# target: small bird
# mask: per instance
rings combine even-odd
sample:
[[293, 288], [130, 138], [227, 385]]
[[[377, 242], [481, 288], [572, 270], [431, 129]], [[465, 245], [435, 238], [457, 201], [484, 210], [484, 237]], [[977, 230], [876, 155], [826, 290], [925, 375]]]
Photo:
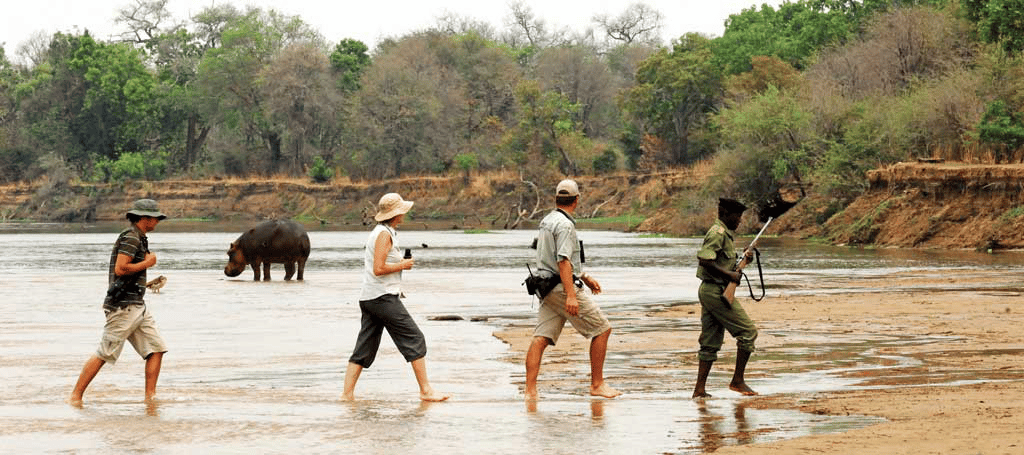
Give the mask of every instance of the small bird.
[[155, 293], [159, 293], [161, 288], [165, 286], [167, 279], [165, 276], [161, 275], [156, 278], [146, 283], [146, 287], [151, 290]]

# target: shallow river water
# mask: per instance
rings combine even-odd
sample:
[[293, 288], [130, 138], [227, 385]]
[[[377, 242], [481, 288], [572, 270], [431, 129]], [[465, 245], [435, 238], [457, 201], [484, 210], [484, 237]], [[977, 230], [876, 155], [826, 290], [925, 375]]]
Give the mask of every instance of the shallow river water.
[[[435, 389], [453, 394], [449, 403], [420, 404], [412, 372], [386, 336], [375, 364], [361, 375], [354, 404], [339, 402], [344, 370], [359, 328], [358, 294], [364, 232], [310, 231], [313, 249], [303, 282], [283, 282], [283, 267], [274, 265], [271, 282], [252, 282], [251, 269], [234, 279], [223, 275], [227, 247], [239, 234], [166, 223], [150, 234], [150, 246], [160, 260], [149, 276], [165, 275], [169, 282], [159, 294], [147, 293], [146, 300], [168, 345], [155, 403], [143, 403], [143, 361], [127, 345], [118, 363], [105, 366], [90, 386], [81, 409], [64, 404], [82, 366], [99, 341], [104, 319], [100, 304], [106, 285], [107, 262], [117, 230], [93, 228], [53, 233], [0, 230], [0, 451], [99, 453], [441, 453], [698, 453], [718, 447], [858, 428], [879, 421], [871, 417], [810, 415], [794, 411], [746, 409], [742, 397], [724, 397], [699, 403], [689, 399], [693, 377], [644, 369], [653, 364], [696, 354], [696, 341], [658, 353], [609, 351], [605, 376], [631, 379], [623, 397], [606, 401], [585, 396], [588, 367], [584, 359], [563, 372], [572, 387], [543, 387], [536, 410], [524, 406], [522, 357], [492, 335], [498, 329], [532, 324], [535, 309], [521, 284], [533, 252], [528, 247], [536, 231], [461, 232], [400, 230], [399, 243], [412, 248], [417, 267], [405, 273], [406, 305], [428, 338], [428, 372]], [[678, 305], [696, 305], [695, 255], [701, 239], [664, 238], [600, 231], [581, 231], [588, 261], [585, 268], [600, 279], [605, 292], [596, 299], [619, 331], [663, 330], [642, 318], [620, 316]], [[1019, 274], [1022, 255], [849, 249], [767, 238], [762, 247], [768, 293], [841, 292], [848, 280], [876, 280], [884, 290], [888, 273], [968, 274], [1005, 268]], [[824, 369], [759, 379], [756, 389], [763, 394], [838, 390], [851, 384]], [[679, 328], [699, 328], [697, 317], [676, 321]], [[712, 380], [724, 383], [726, 372], [716, 370]], [[463, 320], [433, 320], [450, 314]]]

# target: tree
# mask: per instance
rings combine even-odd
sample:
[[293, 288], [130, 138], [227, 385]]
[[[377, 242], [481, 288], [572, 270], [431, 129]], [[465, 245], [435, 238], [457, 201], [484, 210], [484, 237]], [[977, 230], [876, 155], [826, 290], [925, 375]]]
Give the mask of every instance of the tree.
[[714, 189], [727, 194], [735, 194], [751, 201], [770, 201], [787, 180], [802, 183], [803, 176], [813, 170], [820, 153], [822, 144], [813, 128], [812, 115], [803, 108], [796, 97], [773, 86], [768, 87], [738, 108], [724, 110], [714, 118], [723, 133], [723, 153], [716, 165], [722, 187]]
[[722, 37], [715, 39], [715, 61], [725, 69], [725, 74], [737, 74], [751, 70], [751, 58], [755, 56], [770, 56], [779, 58], [797, 69], [805, 68], [810, 57], [823, 46], [843, 43], [857, 28], [857, 24], [837, 2], [803, 0], [793, 3], [785, 2], [777, 8], [764, 3], [759, 10], [753, 6], [737, 14], [730, 15], [726, 22], [726, 28]]
[[45, 60], [50, 44], [52, 38], [51, 34], [41, 31], [37, 31], [32, 33], [28, 39], [18, 45], [16, 54], [21, 61], [31, 67], [41, 64]]
[[610, 39], [624, 45], [641, 44], [658, 45], [661, 40], [659, 34], [663, 24], [663, 15], [657, 10], [643, 2], [637, 2], [632, 4], [620, 15], [613, 18], [606, 15], [597, 15], [592, 20], [606, 35]]
[[430, 33], [419, 33], [402, 39], [387, 47], [386, 53], [375, 56], [373, 65], [368, 67], [362, 81], [362, 88], [356, 93], [357, 103], [353, 129], [357, 133], [351, 143], [359, 150], [357, 160], [363, 175], [372, 178], [399, 176], [412, 171], [441, 171], [452, 167], [454, 157], [459, 151], [459, 124], [466, 117], [465, 110], [468, 104], [458, 73], [443, 65], [430, 45]]
[[204, 101], [201, 112], [214, 123], [222, 124], [238, 132], [246, 144], [260, 144], [267, 154], [244, 160], [259, 171], [276, 171], [283, 163], [282, 140], [282, 125], [269, 121], [264, 111], [265, 92], [261, 90], [261, 73], [272, 61], [274, 55], [293, 42], [309, 42], [319, 47], [322, 41], [321, 37], [298, 17], [283, 15], [272, 10], [266, 12], [252, 7], [243, 15], [228, 22], [219, 38], [222, 43], [220, 47], [209, 49], [204, 55], [199, 67], [197, 83], [201, 97]]
[[583, 131], [588, 137], [607, 136], [618, 124], [618, 108], [614, 102], [618, 85], [606, 62], [598, 55], [595, 49], [582, 46], [560, 46], [545, 49], [537, 55], [536, 77], [544, 90], [554, 91], [563, 95], [569, 103], [581, 106], [574, 121], [581, 125]]
[[30, 78], [18, 87], [22, 111], [35, 139], [43, 149], [52, 151], [81, 170], [88, 168], [95, 157], [115, 159], [122, 153], [139, 151], [152, 145], [158, 137], [154, 87], [156, 81], [143, 63], [141, 52], [126, 44], [105, 44], [97, 42], [87, 33], [80, 36], [57, 34], [51, 44], [46, 63], [38, 66]]
[[1024, 0], [964, 0], [963, 5], [967, 18], [977, 23], [978, 30], [982, 38], [987, 42], [998, 43], [1008, 52], [1019, 52], [1024, 49]]
[[120, 35], [121, 41], [139, 44], [148, 44], [154, 41], [167, 30], [173, 30], [181, 26], [166, 23], [173, 18], [167, 7], [168, 0], [133, 0], [132, 4], [122, 8], [115, 19], [115, 22], [126, 26], [127, 30]]
[[566, 146], [564, 140], [582, 136], [578, 126], [574, 120], [580, 109], [579, 104], [572, 103], [563, 95], [554, 91], [543, 91], [536, 81], [525, 80], [517, 87], [516, 95], [520, 108], [521, 118], [518, 127], [518, 133], [526, 145], [527, 158], [538, 163], [547, 163], [553, 154], [557, 159], [559, 169], [563, 175], [578, 175], [580, 170], [573, 156], [573, 150]]
[[997, 163], [1001, 161], [1001, 157], [1009, 157], [1024, 146], [1024, 122], [1021, 115], [1008, 109], [1007, 104], [999, 99], [988, 104], [985, 112], [977, 128], [980, 142], [994, 149]]
[[360, 41], [353, 39], [344, 39], [336, 45], [330, 56], [330, 65], [336, 74], [339, 89], [346, 93], [354, 92], [360, 87], [359, 80], [364, 70], [371, 62], [368, 53], [368, 47]]
[[506, 21], [507, 29], [502, 36], [502, 42], [519, 52], [517, 58], [522, 65], [528, 65], [536, 53], [541, 49], [551, 46], [555, 46], [567, 43], [569, 41], [565, 36], [569, 33], [564, 29], [552, 30], [548, 23], [536, 16], [532, 9], [520, 0], [510, 4], [510, 14]]
[[712, 62], [711, 40], [699, 34], [689, 33], [673, 43], [672, 50], [661, 49], [643, 62], [637, 70], [636, 85], [623, 94], [623, 108], [641, 122], [645, 131], [659, 137], [670, 145], [670, 159], [673, 165], [691, 162], [711, 152], [707, 145], [694, 140], [694, 136], [705, 124], [707, 114], [714, 111], [722, 96], [722, 77], [719, 67]]
[[336, 106], [340, 105], [340, 97], [331, 74], [327, 57], [316, 47], [309, 43], [295, 43], [282, 50], [261, 72], [261, 87], [265, 101], [265, 114], [269, 123], [281, 125], [291, 149], [291, 159], [289, 164], [294, 174], [301, 172], [301, 166], [306, 160], [303, 151], [311, 133], [321, 125], [333, 123], [336, 117]]

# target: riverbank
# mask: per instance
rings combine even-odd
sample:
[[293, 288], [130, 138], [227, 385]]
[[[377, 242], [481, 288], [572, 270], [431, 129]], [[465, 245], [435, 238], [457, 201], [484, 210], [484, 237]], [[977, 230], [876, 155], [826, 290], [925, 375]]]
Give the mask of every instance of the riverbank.
[[[136, 198], [157, 198], [163, 211], [174, 218], [245, 223], [272, 218], [291, 218], [339, 230], [360, 229], [372, 222], [376, 202], [382, 193], [394, 191], [416, 202], [407, 225], [408, 229], [506, 229], [531, 228], [552, 206], [550, 191], [561, 177], [555, 175], [526, 179], [512, 171], [472, 176], [422, 176], [375, 182], [352, 182], [340, 177], [328, 184], [315, 184], [306, 179], [232, 179], [145, 181], [106, 184], [42, 181], [0, 186], [0, 221], [69, 222], [120, 221], [125, 208]], [[987, 165], [952, 163], [900, 163], [867, 173], [866, 191], [851, 202], [837, 201], [811, 192], [801, 200], [797, 190], [789, 196], [795, 207], [776, 220], [766, 234], [819, 239], [842, 245], [940, 249], [976, 249], [980, 251], [1024, 248], [1024, 165]], [[701, 236], [716, 217], [717, 195], [706, 195], [704, 189], [713, 172], [708, 162], [693, 167], [646, 174], [621, 174], [577, 177], [584, 195], [576, 214], [582, 228], [657, 233], [678, 236]], [[741, 233], [757, 232], [756, 216], [750, 214], [740, 229]]]
[[[552, 175], [535, 181], [507, 172], [476, 175], [467, 181], [461, 176], [424, 176], [373, 182], [354, 182], [339, 178], [328, 184], [316, 184], [303, 179], [216, 179], [197, 181], [170, 180], [156, 182], [134, 181], [117, 184], [75, 183], [43, 181], [0, 186], [0, 221], [23, 220], [38, 222], [76, 222], [121, 221], [125, 207], [138, 198], [156, 198], [162, 211], [174, 219], [204, 220], [230, 222], [255, 221], [272, 218], [288, 218], [325, 225], [335, 229], [361, 229], [372, 221], [380, 194], [397, 192], [416, 203], [407, 224], [409, 229], [510, 229], [533, 226], [552, 206], [552, 190], [560, 177]], [[591, 228], [635, 231], [648, 214], [676, 199], [694, 200], [706, 176], [697, 169], [682, 169], [663, 173], [586, 176], [576, 178], [585, 194], [577, 213]], [[703, 210], [707, 215], [693, 219], [687, 230], [691, 234], [710, 221], [711, 211]], [[710, 202], [699, 206], [714, 207]]]
[[[906, 274], [893, 275], [886, 291], [878, 292], [879, 282], [850, 280], [849, 292], [821, 295], [771, 295], [759, 304], [743, 298], [740, 302], [759, 326], [758, 350], [748, 368], [747, 381], [754, 389], [793, 372], [821, 372], [823, 377], [835, 376], [842, 385], [792, 384], [793, 391], [746, 399], [726, 389], [734, 358], [733, 340], [729, 336], [708, 385], [714, 400], [742, 400], [746, 408], [795, 409], [814, 414], [879, 416], [888, 421], [839, 433], [810, 435], [776, 442], [721, 447], [716, 454], [795, 454], [818, 453], [897, 454], [952, 453], [1011, 454], [1024, 451], [1024, 415], [1018, 411], [1024, 407], [1024, 337], [1019, 330], [1024, 290], [1004, 288], [1002, 282], [1024, 283], [1024, 276], [970, 272], [959, 276]], [[608, 351], [654, 352], [674, 348], [693, 348], [675, 364], [650, 367], [671, 370], [667, 376], [681, 378], [678, 388], [691, 390], [697, 366], [696, 356], [698, 329], [672, 329], [676, 320], [699, 320], [699, 307], [680, 306], [643, 314], [609, 314], [619, 322]], [[550, 348], [542, 367], [540, 390], [559, 386], [544, 380], [545, 373], [587, 361], [585, 341], [574, 333], [564, 333], [560, 346]], [[527, 323], [494, 334], [524, 356], [531, 331]], [[665, 331], [632, 333], [626, 321], [641, 317], [664, 319]], [[628, 393], [633, 383], [630, 376], [607, 378], [614, 386]], [[722, 441], [751, 440], [740, 433], [719, 435]]]

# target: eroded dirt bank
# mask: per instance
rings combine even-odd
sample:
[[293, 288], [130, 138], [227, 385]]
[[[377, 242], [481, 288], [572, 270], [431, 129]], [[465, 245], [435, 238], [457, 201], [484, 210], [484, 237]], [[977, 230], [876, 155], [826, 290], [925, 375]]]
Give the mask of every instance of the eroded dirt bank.
[[[341, 228], [366, 224], [380, 195], [393, 190], [416, 202], [412, 220], [432, 228], [476, 228], [495, 229], [531, 226], [551, 206], [551, 191], [559, 176], [528, 182], [512, 172], [476, 176], [468, 181], [461, 176], [405, 178], [373, 183], [342, 182], [320, 185], [301, 180], [227, 180], [132, 182], [121, 184], [72, 184], [44, 181], [0, 187], [0, 220], [67, 222], [117, 220], [132, 200], [144, 197], [157, 199], [171, 217], [240, 221], [282, 217], [316, 220]], [[1024, 247], [1024, 165], [974, 165], [950, 163], [901, 163], [867, 173], [866, 191], [852, 203], [838, 208], [836, 202], [814, 197], [805, 198], [770, 227], [768, 234], [823, 238], [837, 244], [897, 247], [999, 249]], [[702, 193], [709, 173], [684, 169], [650, 174], [578, 177], [584, 196], [577, 213], [582, 218], [631, 217], [589, 227], [644, 231], [686, 236], [701, 235], [715, 217], [715, 196]], [[754, 216], [748, 216], [741, 232], [755, 231]]]
[[[506, 228], [529, 225], [549, 210], [557, 176], [545, 180], [526, 181], [511, 173], [476, 176], [468, 182], [461, 177], [416, 177], [369, 183], [336, 183], [321, 185], [299, 180], [227, 180], [132, 182], [121, 184], [58, 184], [46, 181], [0, 187], [0, 219], [52, 222], [118, 221], [132, 201], [139, 198], [158, 199], [161, 209], [171, 217], [224, 220], [257, 220], [275, 217], [301, 218], [320, 221], [341, 227], [369, 223], [379, 196], [387, 192], [400, 192], [406, 199], [416, 201], [412, 221], [439, 227], [472, 228]], [[581, 177], [577, 179], [585, 195], [578, 212], [584, 218], [636, 215], [633, 227], [648, 213], [672, 203], [674, 198], [693, 199], [704, 179], [688, 169], [654, 174]], [[629, 222], [607, 228], [627, 229]]]
[[951, 249], [966, 248], [984, 250], [991, 249], [1024, 248], [1024, 165], [972, 165], [953, 163], [901, 163], [868, 172], [868, 189], [852, 203], [832, 214], [827, 201], [809, 198], [781, 218], [775, 232], [805, 237], [823, 237], [836, 244]]

